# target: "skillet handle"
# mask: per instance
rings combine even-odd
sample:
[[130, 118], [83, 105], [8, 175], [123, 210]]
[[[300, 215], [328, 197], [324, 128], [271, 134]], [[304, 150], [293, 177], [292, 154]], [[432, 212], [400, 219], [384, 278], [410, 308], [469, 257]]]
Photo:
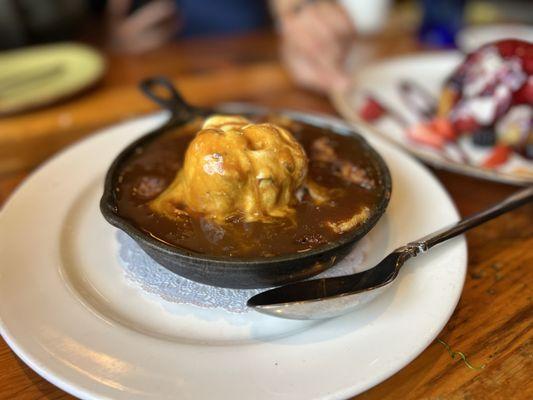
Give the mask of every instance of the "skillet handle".
[[161, 76], [157, 76], [144, 79], [139, 85], [140, 90], [148, 97], [163, 108], [168, 110], [172, 113], [173, 119], [185, 121], [192, 118], [195, 115], [201, 114], [201, 111], [192, 106], [185, 101], [181, 95], [168, 78]]

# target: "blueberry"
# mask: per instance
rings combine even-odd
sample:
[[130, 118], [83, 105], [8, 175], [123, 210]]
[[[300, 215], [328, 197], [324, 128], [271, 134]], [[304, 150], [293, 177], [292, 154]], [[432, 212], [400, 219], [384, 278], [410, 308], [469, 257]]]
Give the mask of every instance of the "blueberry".
[[523, 151], [522, 153], [525, 158], [531, 160], [533, 160], [533, 142], [529, 142], [524, 145]]
[[494, 146], [496, 142], [496, 135], [493, 127], [482, 127], [474, 132], [472, 136], [472, 140], [475, 145], [482, 147], [487, 147]]

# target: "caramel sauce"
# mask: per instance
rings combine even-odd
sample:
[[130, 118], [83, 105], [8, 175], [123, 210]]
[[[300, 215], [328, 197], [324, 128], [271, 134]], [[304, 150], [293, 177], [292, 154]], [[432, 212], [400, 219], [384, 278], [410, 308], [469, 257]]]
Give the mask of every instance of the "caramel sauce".
[[[380, 201], [379, 172], [370, 155], [356, 139], [338, 134], [307, 124], [272, 117], [267, 120], [288, 128], [304, 148], [309, 158], [308, 177], [318, 185], [335, 190], [336, 195], [328, 201], [317, 205], [304, 189], [295, 207], [296, 213], [294, 220], [280, 219], [271, 223], [245, 222], [236, 215], [220, 225], [200, 215], [190, 214], [177, 220], [164, 217], [153, 212], [148, 203], [157, 196], [171, 183], [182, 164], [184, 155], [189, 143], [199, 129], [202, 121], [196, 121], [182, 127], [167, 131], [140, 147], [124, 162], [120, 171], [116, 188], [118, 213], [141, 230], [162, 242], [197, 253], [212, 255], [246, 258], [267, 257], [305, 252], [337, 240], [348, 233], [335, 233], [327, 222], [341, 222], [349, 219], [366, 207], [372, 210]], [[313, 144], [325, 138], [334, 149], [338, 159], [343, 160], [341, 164], [328, 162], [313, 157]], [[363, 172], [367, 178], [365, 184], [358, 184], [342, 178], [339, 173], [339, 165], [345, 165], [348, 161]]]

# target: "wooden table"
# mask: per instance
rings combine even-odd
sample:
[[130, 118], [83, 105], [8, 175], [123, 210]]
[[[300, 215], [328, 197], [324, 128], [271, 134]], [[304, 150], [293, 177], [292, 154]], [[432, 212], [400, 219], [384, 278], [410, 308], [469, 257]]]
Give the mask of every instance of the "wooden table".
[[[189, 101], [199, 104], [210, 104], [230, 100], [246, 100], [270, 106], [285, 107], [336, 114], [327, 99], [294, 87], [278, 62], [275, 36], [270, 33], [260, 33], [241, 38], [199, 40], [170, 45], [142, 56], [109, 56], [109, 69], [102, 82], [90, 91], [70, 101], [27, 114], [0, 119], [0, 205], [4, 202], [17, 185], [43, 160], [59, 149], [101, 127], [155, 109], [154, 105], [143, 98], [135, 88], [139, 79], [148, 75], [163, 74], [173, 77]], [[533, 371], [532, 296], [533, 268], [533, 205], [529, 205], [486, 224], [468, 234], [469, 269], [462, 297], [455, 312], [439, 337], [455, 350], [467, 353], [470, 362], [478, 366], [484, 364], [486, 368], [478, 370], [469, 369], [462, 360], [452, 359], [442, 343], [435, 341], [417, 358], [394, 376], [360, 396], [363, 399], [533, 399], [533, 386], [530, 382]], [[0, 338], [0, 399], [63, 399], [71, 397], [40, 377], [19, 360]], [[516, 188], [500, 184], [487, 182], [440, 171], [433, 171], [449, 191], [463, 216], [486, 206], [513, 192]], [[412, 42], [395, 38], [384, 39], [384, 54], [390, 54], [398, 50], [398, 43], [408, 43], [403, 50], [412, 48]]]

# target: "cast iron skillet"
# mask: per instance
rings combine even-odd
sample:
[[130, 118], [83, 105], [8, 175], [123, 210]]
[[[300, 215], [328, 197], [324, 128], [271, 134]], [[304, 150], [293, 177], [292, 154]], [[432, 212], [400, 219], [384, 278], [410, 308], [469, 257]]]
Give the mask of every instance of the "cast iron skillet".
[[[389, 171], [381, 156], [356, 132], [345, 126], [334, 125], [324, 118], [305, 114], [290, 114], [291, 119], [327, 129], [337, 134], [348, 135], [358, 140], [370, 157], [378, 173], [377, 185], [381, 190], [379, 204], [371, 210], [369, 219], [358, 228], [336, 241], [304, 253], [266, 258], [244, 259], [206, 255], [166, 244], [141, 231], [127, 220], [118, 215], [116, 192], [118, 174], [122, 165], [132, 154], [136, 148], [141, 147], [164, 132], [184, 124], [193, 118], [213, 114], [215, 110], [197, 108], [187, 104], [169, 81], [163, 77], [145, 79], [140, 85], [141, 90], [150, 98], [171, 112], [171, 118], [165, 125], [143, 136], [125, 148], [116, 158], [108, 170], [105, 182], [104, 192], [100, 204], [101, 212], [108, 222], [131, 236], [146, 253], [157, 262], [171, 271], [186, 278], [209, 285], [234, 288], [259, 288], [276, 286], [305, 279], [317, 274], [327, 269], [349, 252], [353, 245], [373, 227], [384, 213], [389, 201], [391, 192], [391, 179]], [[244, 114], [251, 116], [265, 113], [254, 110], [248, 110]], [[163, 89], [168, 96], [159, 94]]]

